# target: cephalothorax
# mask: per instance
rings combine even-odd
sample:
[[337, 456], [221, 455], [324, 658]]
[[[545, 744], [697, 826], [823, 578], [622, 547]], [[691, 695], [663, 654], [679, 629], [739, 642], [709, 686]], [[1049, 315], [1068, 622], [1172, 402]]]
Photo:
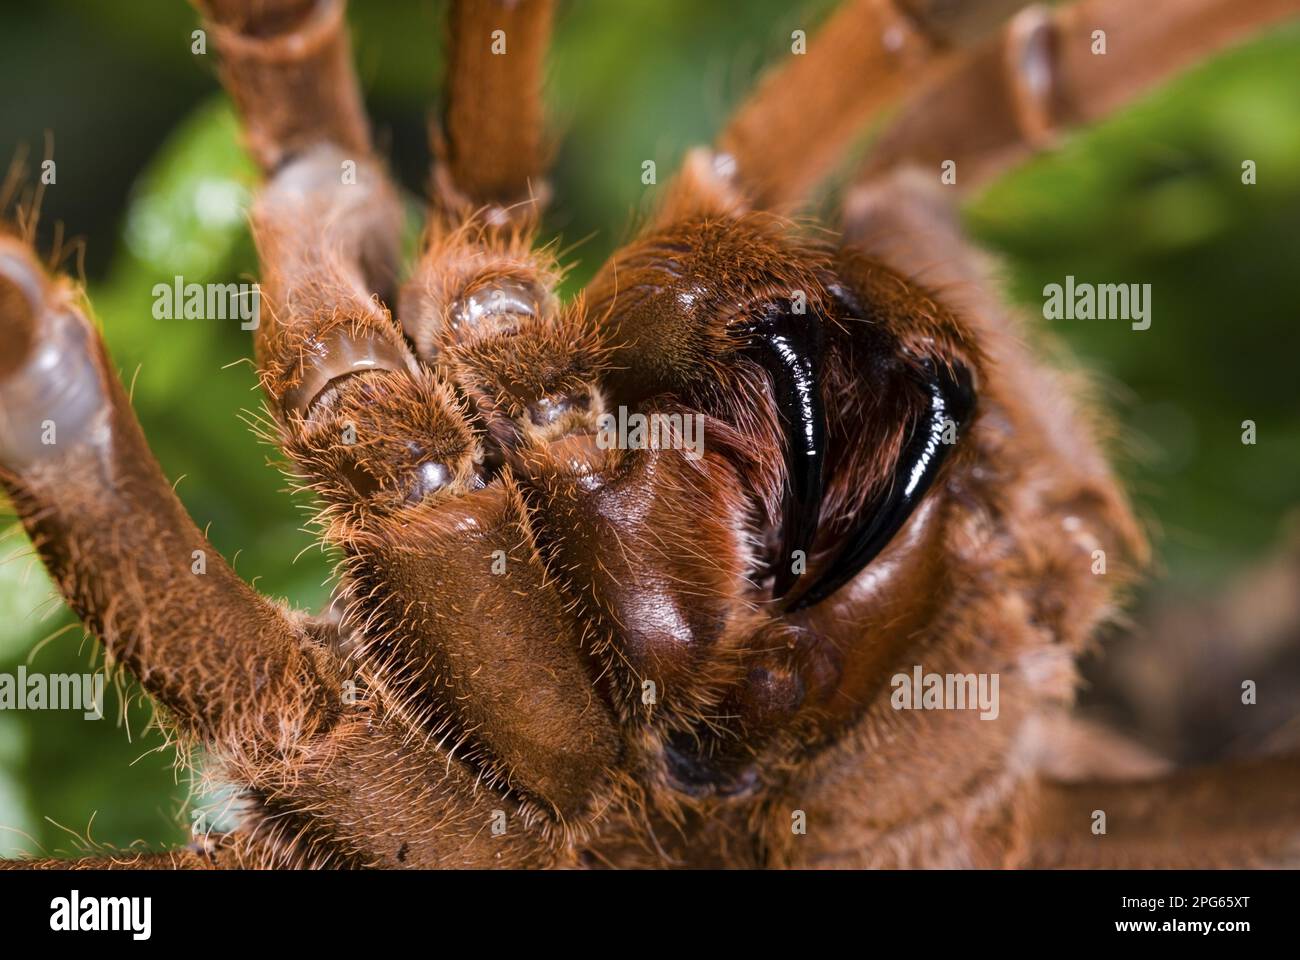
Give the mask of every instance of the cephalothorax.
[[[20, 238], [0, 238], [0, 475], [43, 558], [79, 615], [241, 792], [241, 827], [189, 850], [103, 862], [189, 866], [884, 866], [1262, 862], [1296, 829], [1281, 816], [1296, 767], [1279, 763], [1132, 785], [1050, 782], [1043, 774], [1076, 689], [1075, 657], [1145, 554], [1140, 533], [1061, 377], [1032, 358], [1020, 325], [999, 305], [942, 197], [933, 150], [984, 172], [1061, 124], [1094, 117], [1139, 84], [1097, 80], [1071, 52], [1095, 21], [1115, 31], [1186, 26], [1197, 13], [1162, 0], [1126, 20], [1128, 3], [1095, 0], [1051, 14], [1029, 10], [994, 34], [1010, 3], [980, 3], [953, 19], [941, 3], [850, 0], [803, 54], [769, 77], [711, 150], [692, 151], [638, 238], [615, 254], [575, 302], [556, 297], [562, 266], [534, 240], [545, 187], [539, 80], [552, 11], [549, 0], [453, 2], [448, 93], [422, 256], [406, 275], [398, 259], [401, 207], [371, 144], [350, 62], [341, 0], [200, 0], [264, 182], [253, 210], [264, 306], [255, 347], [274, 435], [296, 480], [317, 495], [322, 536], [342, 557], [337, 597], [321, 617], [283, 609], [252, 592], [211, 550], [161, 475], [73, 288], [46, 275]], [[946, 140], [909, 112], [883, 137], [833, 232], [786, 220], [875, 108], [921, 81], [981, 93], [995, 108], [979, 136], [952, 116]], [[898, 709], [895, 678], [935, 676], [972, 702], [934, 710]], [[1279, 2], [1229, 16], [1229, 3], [1204, 1], [1216, 45], [1296, 8]], [[1176, 31], [1140, 54], [1147, 82], [1193, 56]], [[654, 443], [606, 428], [632, 415], [657, 424]], [[1090, 844], [1090, 810], [1114, 810], [1109, 845]], [[1207, 815], [1202, 806], [1249, 782], [1262, 788]], [[1170, 842], [1191, 823], [1202, 833], [1196, 847]], [[58, 424], [58, 443], [40, 442], [44, 422]]]

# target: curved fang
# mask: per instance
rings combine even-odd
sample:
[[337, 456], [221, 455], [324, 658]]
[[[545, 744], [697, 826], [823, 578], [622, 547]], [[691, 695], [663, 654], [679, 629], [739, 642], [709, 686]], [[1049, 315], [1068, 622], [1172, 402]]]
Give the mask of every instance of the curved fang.
[[794, 551], [801, 551], [807, 559], [818, 531], [823, 494], [822, 470], [825, 452], [825, 418], [821, 394], [821, 376], [823, 341], [820, 316], [794, 314], [787, 304], [772, 307], [744, 331], [750, 336], [746, 351], [771, 377], [778, 414], [786, 435], [785, 460], [787, 482], [783, 495], [781, 545], [775, 565], [774, 598], [782, 598], [798, 579], [793, 570]]
[[792, 612], [821, 602], [851, 580], [887, 546], [916, 508], [933, 482], [954, 444], [944, 442], [944, 433], [952, 422], [959, 430], [968, 422], [975, 405], [975, 395], [969, 370], [957, 362], [950, 367], [938, 367], [928, 359], [923, 362], [923, 384], [928, 396], [928, 406], [905, 445], [888, 487], [864, 513], [864, 518], [847, 539], [839, 556], [811, 587], [790, 606]]

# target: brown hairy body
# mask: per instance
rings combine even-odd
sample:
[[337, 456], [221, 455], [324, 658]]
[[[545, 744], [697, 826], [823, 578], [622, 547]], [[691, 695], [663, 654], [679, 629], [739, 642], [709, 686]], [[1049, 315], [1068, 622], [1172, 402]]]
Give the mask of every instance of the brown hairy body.
[[[787, 219], [838, 148], [789, 152], [850, 95], [835, 82], [847, 35], [899, 28], [906, 57], [858, 66], [886, 95], [903, 73], [944, 82], [934, 63], [965, 65], [1025, 35], [1023, 16], [965, 59], [926, 3], [851, 2], [801, 62], [769, 78], [713, 151], [693, 151], [640, 235], [616, 254], [575, 302], [556, 297], [562, 265], [535, 243], [543, 187], [539, 73], [552, 13], [546, 0], [454, 5], [449, 100], [421, 259], [402, 280], [399, 201], [370, 145], [336, 0], [204, 1], [229, 87], [266, 178], [253, 212], [265, 312], [255, 342], [272, 432], [294, 480], [318, 499], [320, 535], [341, 557], [335, 602], [317, 617], [260, 598], [210, 548], [162, 477], [76, 291], [45, 273], [19, 237], [0, 238], [0, 331], [15, 348], [0, 361], [0, 477], [59, 587], [113, 660], [139, 676], [182, 743], [204, 747], [217, 776], [241, 788], [240, 828], [183, 852], [82, 861], [82, 866], [435, 867], [507, 866], [970, 867], [1280, 863], [1295, 855], [1292, 759], [1122, 785], [1117, 769], [1062, 775], [1080, 654], [1146, 560], [1145, 542], [1107, 465], [1082, 383], [1041, 359], [1049, 350], [998, 301], [985, 264], [965, 243], [934, 177], [875, 170], [850, 190], [834, 231]], [[997, 709], [897, 709], [894, 680], [913, 672], [998, 678]], [[669, 418], [662, 445], [602, 442], [604, 425], [621, 411]], [[1012, 136], [1038, 131], [1053, 105], [1038, 102]], [[679, 442], [690, 417], [702, 418], [702, 447]], [[1111, 836], [1091, 832], [1093, 810], [1110, 812]], [[847, 141], [870, 105], [829, 133]], [[512, 46], [501, 56], [483, 55], [498, 29]], [[985, 33], [1006, 11], [990, 3]], [[36, 440], [52, 420], [58, 442]]]

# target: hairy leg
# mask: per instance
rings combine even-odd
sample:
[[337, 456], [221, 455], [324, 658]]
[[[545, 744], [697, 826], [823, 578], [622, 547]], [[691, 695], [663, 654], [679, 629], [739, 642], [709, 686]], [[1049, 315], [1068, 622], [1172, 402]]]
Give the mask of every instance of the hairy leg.
[[[6, 237], [0, 257], [0, 320], [15, 345], [0, 371], [3, 481], [47, 565], [81, 618], [105, 643], [109, 657], [131, 669], [186, 734], [213, 747], [228, 762], [259, 769], [282, 761], [333, 728], [340, 700], [309, 625], [257, 596], [237, 578], [189, 520], [151, 455], [101, 344], [71, 284], [47, 278], [28, 250]], [[250, 148], [266, 170], [324, 138], [366, 151], [367, 136], [342, 29], [342, 6], [335, 3], [237, 3], [215, 0], [204, 5], [228, 65], [225, 77], [247, 116]], [[106, 859], [116, 865], [192, 867], [204, 864], [179, 851], [155, 855], [119, 854]], [[235, 862], [254, 866], [274, 859], [250, 850]], [[105, 866], [104, 857], [73, 862]]]
[[807, 51], [795, 51], [762, 79], [719, 136], [716, 149], [730, 159], [740, 188], [757, 207], [781, 211], [799, 205], [815, 185], [832, 169], [874, 114], [887, 107], [948, 61], [952, 50], [993, 28], [1024, 0], [987, 0], [959, 5], [930, 3], [923, 0], [846, 0], [807, 42]]
[[[1081, 0], [1049, 9], [1037, 6], [1027, 9], [1001, 31], [928, 78], [923, 90], [891, 122], [872, 147], [859, 179], [867, 182], [908, 164], [938, 173], [944, 160], [957, 162], [957, 186], [967, 191], [1026, 158], [1033, 151], [1048, 147], [1064, 130], [1101, 119], [1173, 75], [1275, 23], [1300, 16], [1298, 0], [1262, 0], [1253, 4], [1230, 0], [1160, 0], [1136, 5], [1125, 0]], [[1105, 55], [1095, 52], [1099, 30], [1104, 35]]]
[[216, 869], [218, 864], [204, 854], [190, 850], [176, 850], [162, 853], [147, 853], [127, 852], [69, 859], [41, 859], [37, 858], [16, 860], [0, 859], [0, 870], [11, 869], [88, 870], [193, 870]]
[[534, 217], [550, 193], [544, 178], [547, 157], [543, 117], [542, 84], [555, 0], [524, 0], [517, 2], [457, 0], [450, 5], [447, 88], [443, 123], [445, 138], [433, 144], [440, 158], [434, 173], [435, 202], [455, 219], [478, 212], [487, 223], [501, 223]]
[[242, 115], [248, 147], [263, 170], [272, 171], [293, 154], [320, 142], [330, 142], [357, 155], [368, 153], [370, 140], [362, 99], [351, 59], [344, 0], [193, 0], [205, 17], [222, 61], [222, 81]]
[[41, 556], [81, 620], [104, 642], [109, 657], [129, 669], [187, 731], [202, 738], [239, 740], [273, 749], [309, 732], [329, 714], [299, 626], [283, 610], [252, 592], [232, 571], [190, 520], [149, 450], [120, 383], [71, 283], [48, 277], [29, 250], [13, 238], [0, 239], [0, 323], [10, 344], [0, 375], [0, 476]]
[[1125, 868], [1134, 869], [1279, 868], [1300, 866], [1300, 817], [1295, 800], [1300, 794], [1300, 757], [1283, 756], [1179, 771], [1162, 778], [1132, 782], [1087, 781], [1075, 783], [1043, 782], [1036, 798], [1024, 866], [1040, 868]]

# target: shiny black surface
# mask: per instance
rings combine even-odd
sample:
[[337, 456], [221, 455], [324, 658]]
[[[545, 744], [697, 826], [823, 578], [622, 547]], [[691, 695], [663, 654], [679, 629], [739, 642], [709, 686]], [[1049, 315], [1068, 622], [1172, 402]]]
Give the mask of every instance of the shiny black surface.
[[818, 531], [823, 493], [823, 468], [826, 428], [821, 393], [821, 376], [823, 347], [822, 318], [812, 314], [796, 314], [787, 302], [770, 308], [745, 330], [748, 340], [746, 353], [770, 374], [780, 421], [786, 433], [785, 459], [787, 482], [783, 496], [781, 546], [774, 564], [774, 597], [779, 598], [787, 594], [799, 575], [793, 572], [794, 552], [802, 551], [806, 562]]
[[975, 405], [975, 395], [969, 370], [957, 363], [950, 369], [925, 360], [918, 372], [927, 396], [927, 405], [905, 445], [888, 487], [864, 512], [860, 523], [847, 538], [839, 556], [791, 606], [791, 611], [806, 608], [822, 601], [851, 580], [887, 546], [916, 508], [934, 480], [955, 443], [944, 443], [943, 436], [949, 420], [959, 431], [968, 422]]

